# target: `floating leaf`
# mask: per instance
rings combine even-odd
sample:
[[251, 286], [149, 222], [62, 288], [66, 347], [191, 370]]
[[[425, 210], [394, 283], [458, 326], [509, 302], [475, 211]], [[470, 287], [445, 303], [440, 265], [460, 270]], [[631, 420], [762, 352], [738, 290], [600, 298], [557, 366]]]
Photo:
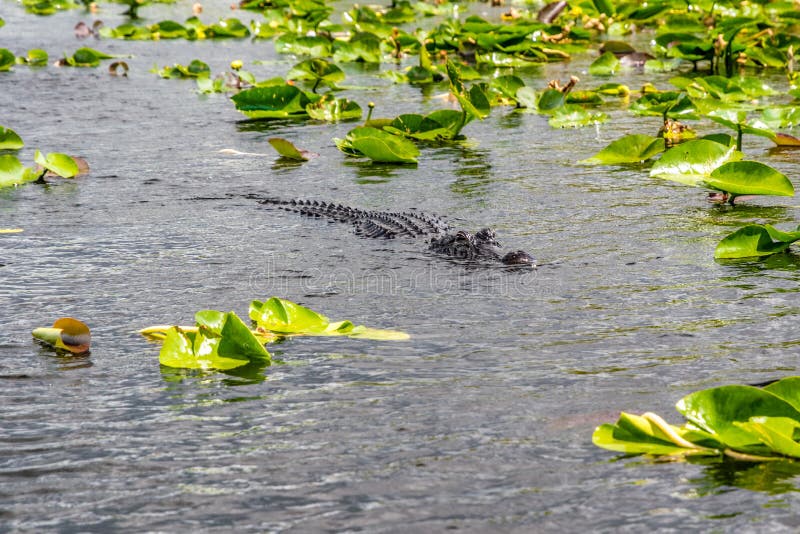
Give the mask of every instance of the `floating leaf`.
[[357, 338], [379, 340], [406, 340], [410, 337], [404, 332], [371, 328], [363, 326], [355, 326], [351, 321], [343, 321], [331, 323], [327, 317], [307, 308], [286, 300], [273, 297], [263, 302], [259, 301], [253, 301], [250, 306], [249, 317], [258, 324], [259, 329], [284, 335], [346, 336]]
[[746, 452], [759, 443], [758, 439], [734, 423], [749, 421], [751, 417], [763, 416], [776, 417], [788, 417], [800, 422], [800, 412], [784, 400], [768, 391], [750, 386], [730, 385], [712, 388], [690, 394], [680, 400], [676, 405], [677, 410], [686, 417], [689, 421], [710, 434], [729, 447]]
[[9, 50], [4, 48], [0, 48], [0, 72], [10, 70], [14, 66], [16, 62], [16, 58], [14, 54]]
[[692, 436], [685, 429], [668, 424], [654, 414], [644, 414], [640, 416], [628, 413], [622, 412], [616, 424], [604, 424], [597, 428], [593, 434], [592, 439], [594, 444], [600, 447], [627, 454], [648, 454], [661, 456], [718, 454], [717, 450], [696, 445], [688, 441], [685, 436]]
[[180, 327], [173, 327], [154, 333], [156, 326], [143, 330], [144, 334], [164, 341], [159, 357], [161, 364], [170, 367], [193, 369], [211, 369], [226, 370], [240, 367], [252, 362], [259, 362], [269, 364], [271, 358], [269, 353], [264, 347], [261, 340], [248, 328], [234, 312], [225, 313], [214, 310], [207, 310], [196, 313], [197, 327], [185, 330]]
[[660, 456], [696, 454], [724, 454], [740, 460], [763, 461], [778, 459], [782, 457], [800, 458], [800, 445], [796, 438], [800, 429], [800, 386], [800, 377], [787, 377], [763, 388], [735, 385], [716, 387], [692, 393], [679, 401], [676, 406], [689, 422], [681, 427], [670, 425], [654, 414], [648, 413], [638, 416], [622, 413], [617, 423], [600, 425], [594, 432], [593, 441], [596, 445], [614, 451], [630, 454], [650, 454]]
[[760, 195], [793, 196], [794, 192], [793, 186], [786, 176], [769, 166], [758, 162], [748, 161], [733, 161], [724, 164], [714, 170], [702, 181], [707, 187], [728, 193], [732, 195]]
[[609, 76], [614, 74], [621, 68], [621, 63], [613, 53], [609, 52], [605, 52], [590, 65], [588, 70], [590, 74], [598, 76]]
[[800, 227], [792, 232], [782, 232], [769, 225], [758, 225], [754, 224], [745, 226], [730, 234], [720, 241], [715, 250], [715, 259], [732, 259], [766, 256], [786, 251], [793, 242], [800, 240]]
[[578, 105], [570, 104], [565, 104], [564, 106], [557, 108], [549, 120], [550, 126], [554, 128], [576, 128], [604, 122], [608, 118], [606, 114], [601, 112], [592, 112]]
[[655, 156], [665, 150], [665, 142], [663, 138], [650, 136], [643, 134], [630, 134], [616, 140], [603, 149], [594, 156], [580, 162], [586, 164], [606, 164], [639, 163]]
[[231, 97], [237, 109], [248, 117], [253, 119], [294, 117], [307, 115], [305, 108], [311, 101], [303, 91], [291, 85], [275, 85], [267, 87], [256, 87], [242, 91]]
[[74, 318], [66, 317], [55, 321], [52, 327], [48, 328], [37, 328], [32, 331], [33, 337], [58, 349], [62, 349], [77, 354], [85, 353], [89, 351], [91, 340], [90, 329], [82, 322]]
[[9, 128], [0, 125], [0, 150], [16, 150], [21, 149], [25, 144], [17, 133]]
[[49, 57], [46, 51], [39, 49], [32, 49], [28, 51], [26, 56], [17, 58], [17, 63], [25, 64], [31, 66], [36, 66], [40, 67], [42, 66], [46, 66], [48, 61]]
[[342, 120], [351, 120], [360, 118], [362, 114], [362, 109], [357, 103], [344, 98], [340, 99], [333, 98], [329, 92], [316, 102], [311, 103], [306, 106], [306, 111], [312, 119], [330, 122], [334, 122]]
[[0, 155], [0, 188], [16, 186], [26, 182], [35, 180], [40, 176], [32, 169], [25, 167], [15, 155], [8, 154]]
[[283, 157], [289, 159], [300, 161], [306, 161], [318, 155], [308, 151], [296, 148], [290, 141], [282, 138], [269, 138], [268, 141], [273, 148]]
[[689, 185], [700, 186], [712, 171], [724, 163], [741, 159], [742, 155], [733, 148], [708, 140], [700, 139], [687, 142], [669, 149], [663, 155], [653, 166], [650, 172], [650, 176], [675, 181]]
[[773, 137], [773, 141], [776, 145], [784, 147], [800, 147], [800, 138], [786, 134], [778, 133]]
[[416, 163], [419, 150], [413, 143], [403, 138], [372, 127], [359, 127], [350, 131], [347, 136], [347, 140], [352, 147], [361, 154], [376, 162], [387, 163]]
[[101, 60], [114, 58], [119, 56], [111, 55], [88, 47], [78, 49], [72, 56], [64, 56], [66, 57], [57, 64], [60, 66], [87, 67], [95, 67], [99, 66]]
[[[393, 119], [391, 123], [383, 128], [390, 133], [420, 140], [432, 140], [451, 139], [453, 136], [453, 129], [443, 125], [435, 119], [416, 114], [404, 114]], [[455, 120], [461, 120], [461, 114], [456, 114]]]
[[49, 153], [44, 155], [37, 149], [34, 158], [35, 162], [56, 175], [66, 178], [71, 178], [79, 174], [80, 169], [74, 159], [69, 155], [58, 153]]
[[324, 59], [318, 58], [303, 61], [292, 67], [286, 77], [290, 80], [306, 80], [314, 82], [313, 92], [320, 85], [326, 85], [331, 88], [336, 88], [336, 83], [343, 81], [346, 78], [344, 72], [336, 65]]

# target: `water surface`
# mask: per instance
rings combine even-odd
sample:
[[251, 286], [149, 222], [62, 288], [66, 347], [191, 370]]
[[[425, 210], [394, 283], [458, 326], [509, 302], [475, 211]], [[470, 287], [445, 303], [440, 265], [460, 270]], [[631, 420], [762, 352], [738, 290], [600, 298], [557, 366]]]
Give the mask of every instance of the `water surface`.
[[[192, 81], [160, 80], [149, 68], [200, 58], [219, 71], [240, 58], [260, 77], [283, 76], [297, 59], [277, 56], [271, 42], [79, 42], [71, 34], [80, 10], [40, 19], [5, 1], [0, 45], [20, 54], [42, 47], [54, 58], [85, 45], [113, 53], [132, 54], [128, 78], [112, 78], [104, 69], [17, 68], [0, 76], [0, 123], [16, 130], [27, 143], [20, 156], [30, 163], [35, 148], [84, 156], [93, 168], [89, 176], [0, 192], [0, 227], [22, 227], [25, 232], [0, 237], [0, 531], [344, 531], [523, 531], [683, 529], [798, 529], [797, 466], [622, 461], [590, 444], [594, 426], [615, 419], [619, 411], [655, 411], [678, 423], [674, 402], [691, 391], [720, 384], [759, 382], [797, 373], [798, 257], [788, 254], [754, 262], [716, 263], [712, 251], [720, 238], [746, 221], [771, 222], [787, 228], [799, 219], [793, 199], [767, 198], [733, 209], [708, 205], [699, 189], [651, 180], [643, 168], [584, 167], [576, 164], [625, 132], [656, 133], [659, 118], [635, 118], [612, 106], [610, 122], [597, 128], [552, 131], [544, 117], [497, 108], [487, 120], [466, 126], [467, 142], [423, 149], [418, 166], [388, 167], [347, 159], [333, 146], [354, 124], [245, 122], [225, 95], [197, 96]], [[294, 300], [335, 318], [410, 332], [411, 342], [394, 343], [344, 339], [296, 339], [269, 348], [280, 363], [250, 377], [182, 373], [158, 367], [158, 346], [144, 341], [135, 330], [154, 323], [191, 323], [194, 311], [213, 307], [245, 315], [249, 301], [274, 295]], [[452, 224], [472, 231], [491, 224], [505, 246], [530, 250], [543, 264], [537, 271], [517, 272], [460, 263], [429, 254], [421, 241], [373, 241], [355, 236], [349, 227], [266, 208], [241, 195], [250, 193], [331, 200], [373, 210], [416, 208], [446, 216]], [[372, 88], [343, 95], [377, 102], [377, 116], [440, 109], [445, 86], [422, 90], [374, 78], [375, 69], [346, 64], [347, 84]], [[92, 355], [61, 357], [32, 343], [29, 331], [62, 316], [77, 316], [93, 327]], [[587, 58], [522, 74], [533, 87], [577, 73], [586, 88], [603, 82], [586, 74]], [[774, 152], [759, 138], [746, 140], [748, 154], [795, 178], [800, 172], [795, 152]], [[265, 139], [282, 136], [321, 156], [301, 166], [277, 163]], [[188, 18], [189, 3], [143, 11], [152, 20]], [[112, 5], [99, 17], [111, 26], [125, 21]], [[638, 88], [647, 77], [632, 71], [619, 81]], [[261, 158], [221, 155], [223, 148], [269, 155]], [[701, 134], [718, 130], [699, 124]]]

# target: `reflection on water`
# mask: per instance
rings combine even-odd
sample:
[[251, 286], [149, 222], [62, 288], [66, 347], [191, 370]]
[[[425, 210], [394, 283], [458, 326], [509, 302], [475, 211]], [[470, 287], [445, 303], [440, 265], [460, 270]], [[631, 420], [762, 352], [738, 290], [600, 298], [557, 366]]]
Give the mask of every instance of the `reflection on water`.
[[267, 362], [253, 361], [243, 366], [224, 371], [187, 369], [179, 369], [161, 365], [161, 374], [164, 381], [171, 383], [180, 383], [187, 379], [198, 380], [210, 380], [217, 381], [227, 386], [236, 386], [251, 385], [261, 383], [267, 379], [265, 372], [268, 366]]
[[73, 371], [90, 368], [94, 365], [90, 357], [90, 352], [80, 354], [76, 354], [60, 349], [54, 349], [48, 346], [42, 346], [40, 349], [40, 356], [46, 359], [49, 363], [54, 364], [57, 371]]
[[355, 170], [355, 175], [354, 182], [358, 184], [377, 184], [389, 182], [391, 178], [396, 177], [402, 173], [405, 168], [415, 169], [416, 164], [405, 164], [401, 165], [382, 163], [378, 163], [363, 159], [356, 159], [348, 157], [343, 163], [343, 165]]
[[489, 185], [494, 181], [494, 175], [489, 156], [489, 151], [485, 149], [474, 149], [463, 143], [459, 143], [442, 152], [452, 153], [453, 160], [456, 164], [454, 171], [456, 178], [450, 185], [450, 190], [455, 193], [470, 198], [485, 196]]
[[[785, 271], [792, 272], [800, 270], [800, 255], [793, 252], [785, 252], [764, 257], [732, 259], [715, 259], [718, 264], [735, 269], [737, 276], [756, 273], [763, 271]], [[800, 292], [800, 286], [795, 289]]]
[[702, 477], [689, 479], [690, 483], [694, 485], [699, 496], [708, 496], [729, 491], [733, 488], [737, 488], [768, 493], [773, 495], [800, 491], [796, 478], [800, 473], [800, 462], [788, 460], [784, 461], [773, 461], [756, 463], [735, 461], [727, 458], [723, 459], [705, 459], [690, 459], [691, 463], [705, 465]]

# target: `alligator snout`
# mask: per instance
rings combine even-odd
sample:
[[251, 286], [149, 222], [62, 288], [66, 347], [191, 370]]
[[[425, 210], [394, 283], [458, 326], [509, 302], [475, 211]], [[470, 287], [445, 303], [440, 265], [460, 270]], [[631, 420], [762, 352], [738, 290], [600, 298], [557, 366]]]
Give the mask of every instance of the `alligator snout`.
[[535, 266], [536, 262], [535, 258], [526, 252], [521, 250], [517, 250], [506, 254], [501, 258], [502, 263], [509, 265], [528, 265]]

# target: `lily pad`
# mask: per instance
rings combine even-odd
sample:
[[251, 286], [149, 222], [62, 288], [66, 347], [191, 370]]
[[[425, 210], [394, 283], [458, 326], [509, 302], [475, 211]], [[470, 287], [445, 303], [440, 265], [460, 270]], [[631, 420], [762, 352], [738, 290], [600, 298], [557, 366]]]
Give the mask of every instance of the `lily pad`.
[[308, 151], [296, 148], [294, 144], [287, 140], [282, 138], [269, 138], [268, 141], [273, 148], [283, 157], [288, 159], [300, 161], [306, 161], [318, 155]]
[[713, 171], [724, 163], [741, 159], [742, 154], [733, 148], [709, 140], [699, 139], [689, 141], [669, 149], [663, 155], [653, 166], [650, 172], [650, 176], [675, 181], [689, 185], [700, 186]]
[[769, 166], [762, 163], [751, 161], [731, 161], [724, 164], [712, 171], [708, 177], [703, 180], [704, 184], [708, 187], [734, 195], [759, 195], [794, 196], [793, 186], [786, 176]]
[[17, 186], [29, 181], [35, 180], [40, 176], [29, 168], [25, 167], [15, 155], [7, 154], [2, 154], [0, 157], [0, 188]]
[[608, 164], [639, 163], [655, 156], [665, 150], [665, 142], [663, 138], [659, 137], [654, 137], [643, 134], [630, 134], [616, 140], [603, 149], [594, 156], [580, 162], [586, 164]]
[[16, 58], [14, 54], [9, 50], [4, 48], [0, 48], [0, 72], [10, 70], [16, 63]]
[[256, 87], [242, 91], [231, 97], [237, 109], [248, 117], [254, 119], [299, 117], [307, 115], [305, 108], [311, 101], [303, 91], [291, 85], [286, 84], [266, 87]]
[[17, 133], [9, 128], [0, 125], [0, 150], [16, 150], [21, 149], [25, 144]]
[[608, 117], [605, 113], [591, 111], [586, 109], [579, 105], [573, 104], [565, 104], [563, 107], [557, 108], [548, 121], [551, 127], [556, 128], [576, 128], [601, 123], [606, 121]]
[[759, 225], [753, 224], [742, 227], [720, 241], [715, 250], [715, 259], [734, 259], [752, 257], [761, 257], [783, 252], [788, 249], [793, 242], [800, 240], [800, 226], [794, 232], [782, 232], [769, 225]]
[[66, 178], [71, 178], [79, 174], [80, 170], [78, 165], [74, 159], [69, 155], [58, 153], [49, 153], [45, 155], [38, 150], [36, 150], [34, 158], [35, 162], [56, 175]]
[[403, 138], [372, 127], [365, 126], [353, 129], [348, 134], [346, 140], [353, 149], [375, 162], [388, 163], [416, 163], [419, 154], [419, 150], [414, 143]]
[[621, 62], [612, 52], [605, 52], [590, 65], [588, 70], [590, 74], [597, 76], [609, 76], [615, 74], [621, 67]]
[[336, 83], [343, 81], [346, 78], [344, 72], [336, 65], [322, 58], [314, 58], [302, 62], [292, 67], [286, 77], [290, 80], [305, 80], [315, 82], [312, 91], [315, 91], [319, 85], [325, 85], [331, 88], [336, 88]]
[[249, 316], [255, 322], [260, 330], [285, 335], [338, 336], [378, 340], [406, 340], [410, 337], [406, 333], [397, 331], [371, 328], [363, 326], [356, 326], [350, 321], [331, 322], [327, 317], [310, 309], [280, 298], [273, 297], [263, 302], [259, 301], [253, 301], [250, 306]]
[[55, 321], [52, 327], [46, 328], [36, 328], [31, 332], [34, 338], [57, 349], [65, 350], [77, 354], [85, 353], [89, 351], [91, 340], [90, 328], [76, 318], [66, 317]]
[[329, 92], [316, 102], [306, 105], [306, 111], [312, 119], [330, 122], [334, 122], [344, 120], [351, 120], [360, 118], [362, 114], [362, 109], [356, 102], [343, 98], [339, 99], [333, 98]]

